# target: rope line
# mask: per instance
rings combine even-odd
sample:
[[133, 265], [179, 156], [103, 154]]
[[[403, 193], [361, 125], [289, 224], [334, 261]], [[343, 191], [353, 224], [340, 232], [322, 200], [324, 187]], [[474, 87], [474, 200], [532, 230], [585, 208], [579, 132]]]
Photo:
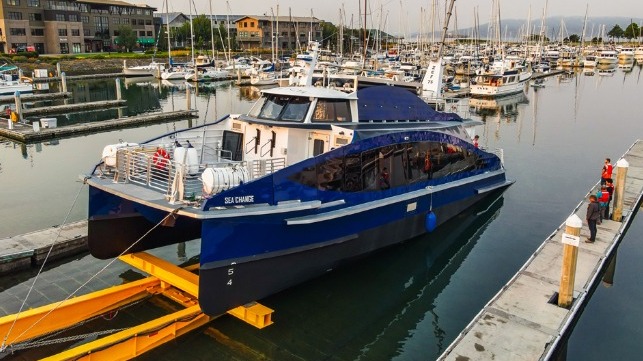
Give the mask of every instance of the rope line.
[[77, 202], [78, 198], [86, 183], [86, 180], [90, 177], [85, 177], [82, 184], [78, 191], [70, 208], [64, 218], [63, 223], [59, 226], [58, 231], [54, 240], [51, 244], [47, 253], [27, 293], [27, 294], [23, 300], [18, 312], [17, 312], [12, 324], [4, 338], [0, 347], [0, 353], [6, 349], [6, 342], [12, 331], [20, 315], [23, 310], [26, 303], [39, 277], [42, 272], [53, 249], [54, 245], [58, 242], [63, 226], [67, 224], [68, 219]]
[[[80, 290], [114, 263], [118, 258], [126, 253], [146, 236], [163, 223], [171, 216], [174, 216], [183, 207], [179, 207], [169, 213], [160, 221], [124, 250], [116, 257], [114, 258], [103, 267], [64, 299], [57, 303], [55, 307], [50, 310], [22, 332], [22, 333], [15, 337], [14, 340], [18, 339], [38, 324], [59, 307], [73, 296]], [[3, 343], [2, 348], [0, 348], [0, 352], [3, 352], [7, 347], [4, 340]], [[13, 327], [17, 320], [17, 315], [14, 321]], [[5, 338], [5, 341], [8, 337], [8, 334]]]

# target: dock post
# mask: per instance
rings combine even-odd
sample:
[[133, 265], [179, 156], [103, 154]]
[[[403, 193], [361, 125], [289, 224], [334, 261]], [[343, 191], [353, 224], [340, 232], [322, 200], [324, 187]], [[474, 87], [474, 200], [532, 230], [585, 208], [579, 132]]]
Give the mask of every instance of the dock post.
[[24, 77], [24, 73], [22, 69], [18, 69], [18, 73], [19, 79], [22, 79]]
[[187, 110], [191, 110], [191, 92], [190, 88], [191, 88], [190, 84], [187, 84], [186, 87], [186, 94]]
[[16, 91], [14, 95], [15, 102], [16, 112], [18, 116], [18, 120], [19, 122], [23, 122], [22, 105], [21, 100], [21, 96], [19, 91]]
[[159, 79], [161, 78], [161, 66], [162, 65], [158, 64], [156, 66], [156, 78]]
[[67, 85], [66, 76], [65, 72], [62, 72], [60, 76], [61, 76], [61, 88], [63, 93], [66, 93], [67, 91]]
[[626, 160], [622, 158], [616, 164], [616, 180], [614, 186], [614, 205], [612, 217], [613, 221], [621, 222], [623, 209], [625, 184], [629, 164]]
[[562, 237], [562, 241], [564, 245], [560, 284], [558, 299], [558, 307], [568, 308], [572, 305], [577, 260], [578, 254], [578, 248], [580, 241], [580, 233], [582, 225], [582, 220], [576, 215], [571, 215], [565, 222], [566, 226]]
[[121, 85], [120, 77], [119, 79], [118, 77], [115, 79], [116, 95], [117, 100], [122, 100]]

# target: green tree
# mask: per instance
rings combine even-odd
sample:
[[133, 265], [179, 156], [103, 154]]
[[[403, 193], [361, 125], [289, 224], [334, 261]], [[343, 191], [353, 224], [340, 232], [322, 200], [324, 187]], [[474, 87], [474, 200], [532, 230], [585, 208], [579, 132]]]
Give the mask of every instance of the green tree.
[[617, 41], [624, 36], [624, 32], [622, 28], [617, 24], [606, 34], [613, 39], [615, 38]]
[[115, 40], [115, 41], [119, 47], [127, 52], [129, 52], [136, 46], [137, 42], [137, 35], [135, 31], [128, 25], [121, 25], [118, 29], [118, 35]]
[[568, 40], [572, 43], [579, 43], [580, 41], [580, 36], [576, 34], [573, 34], [569, 36]]
[[335, 49], [337, 46], [337, 40], [339, 35], [337, 27], [333, 24], [329, 22], [324, 22], [321, 24], [322, 30], [322, 48], [330, 48]]
[[629, 40], [634, 39], [638, 39], [640, 35], [640, 30], [639, 25], [633, 22], [625, 29], [624, 33], [624, 37], [628, 39]]

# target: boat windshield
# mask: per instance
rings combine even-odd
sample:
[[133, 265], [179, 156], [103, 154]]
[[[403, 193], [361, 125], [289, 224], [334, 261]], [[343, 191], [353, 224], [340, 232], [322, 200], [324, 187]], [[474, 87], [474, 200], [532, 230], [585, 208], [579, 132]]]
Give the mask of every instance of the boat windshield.
[[307, 97], [288, 96], [278, 95], [267, 95], [264, 99], [260, 100], [253, 108], [249, 114], [250, 116], [254, 116], [263, 119], [289, 121], [295, 121], [300, 122], [304, 120], [311, 102]]

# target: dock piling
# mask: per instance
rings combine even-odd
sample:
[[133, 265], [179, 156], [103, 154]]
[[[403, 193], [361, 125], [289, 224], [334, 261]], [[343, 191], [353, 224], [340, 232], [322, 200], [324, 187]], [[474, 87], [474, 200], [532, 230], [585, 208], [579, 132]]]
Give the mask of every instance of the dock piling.
[[564, 245], [560, 284], [558, 299], [558, 307], [568, 308], [572, 305], [576, 269], [578, 254], [578, 248], [580, 240], [580, 233], [582, 226], [582, 220], [575, 214], [566, 219], [565, 225], [565, 230], [562, 236], [562, 241]]
[[191, 110], [191, 86], [188, 84], [187, 83], [186, 90], [186, 94], [187, 110]]
[[62, 72], [60, 76], [61, 76], [61, 86], [62, 92], [67, 93], [67, 83], [66, 76], [65, 72]]
[[59, 62], [56, 65], [56, 74], [59, 78], [61, 75], [61, 66]]
[[117, 100], [122, 100], [121, 83], [120, 78], [116, 78], [115, 81], [116, 92], [116, 96]]
[[612, 218], [613, 221], [622, 222], [622, 216], [624, 200], [624, 194], [625, 184], [627, 173], [629, 167], [629, 163], [624, 159], [622, 158], [616, 163], [617, 169], [616, 181], [614, 187], [614, 206]]
[[23, 121], [22, 106], [21, 96], [19, 91], [16, 91], [15, 94], [15, 98], [14, 96], [15, 102], [16, 112], [18, 116], [18, 121], [21, 122]]

